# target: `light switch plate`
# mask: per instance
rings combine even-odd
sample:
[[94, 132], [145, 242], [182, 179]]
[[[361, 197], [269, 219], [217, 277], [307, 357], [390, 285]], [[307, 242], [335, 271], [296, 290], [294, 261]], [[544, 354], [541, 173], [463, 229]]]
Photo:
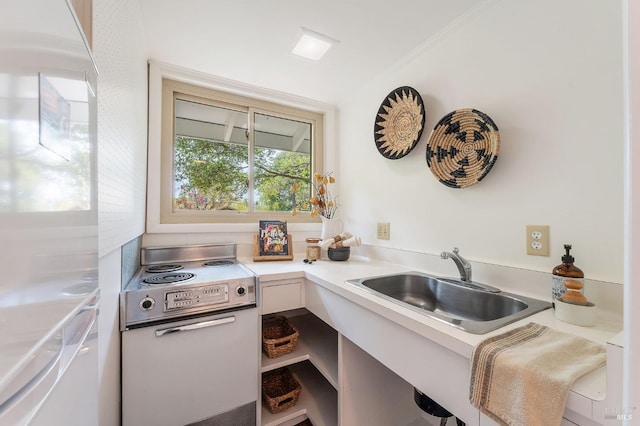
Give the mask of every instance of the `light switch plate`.
[[386, 222], [387, 223], [377, 223], [377, 239], [390, 240], [390, 223]]

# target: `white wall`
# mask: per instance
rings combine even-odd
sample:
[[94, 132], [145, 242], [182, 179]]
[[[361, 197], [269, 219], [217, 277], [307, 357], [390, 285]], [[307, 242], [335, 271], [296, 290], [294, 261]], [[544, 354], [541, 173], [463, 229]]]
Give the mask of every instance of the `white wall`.
[[139, 6], [134, 2], [119, 0], [97, 0], [94, 6], [94, 51], [99, 71], [99, 83], [98, 112], [100, 232], [100, 256], [105, 255], [144, 232], [146, 187], [147, 107], [147, 54], [141, 22]]
[[119, 250], [115, 250], [106, 256], [101, 257], [99, 263], [101, 296], [98, 327], [99, 367], [98, 375], [99, 385], [99, 420], [101, 426], [116, 426], [120, 424], [120, 350], [119, 327], [119, 312], [120, 270], [121, 260]]
[[[637, 363], [640, 340], [640, 310], [636, 309], [640, 302], [640, 286], [638, 277], [640, 273], [640, 185], [637, 184], [640, 167], [640, 11], [640, 3], [632, 0], [624, 0], [624, 4], [627, 14], [625, 18], [627, 23], [626, 34], [628, 42], [625, 48], [628, 55], [626, 65], [628, 89], [627, 106], [627, 115], [629, 130], [627, 135], [628, 163], [626, 213], [627, 213], [625, 234], [627, 234], [625, 276], [625, 349], [624, 365], [626, 376], [624, 393], [625, 399], [622, 409], [626, 412], [638, 416], [636, 409], [640, 404], [640, 368]], [[629, 418], [626, 424], [634, 424]]]
[[[547, 272], [560, 262], [564, 243], [572, 243], [576, 263], [589, 278], [622, 284], [623, 270], [623, 158], [621, 5], [617, 1], [577, 0], [523, 2], [500, 0], [485, 2], [401, 62], [339, 105], [339, 190], [345, 226], [366, 243], [433, 254], [457, 246], [468, 259]], [[467, 189], [451, 189], [436, 181], [426, 163], [425, 151], [431, 129], [449, 111], [472, 106], [490, 115], [501, 130], [500, 156], [490, 174], [480, 183]], [[379, 154], [374, 143], [373, 129], [376, 113], [385, 96], [396, 87], [410, 85], [420, 92], [426, 107], [426, 124], [420, 144], [406, 157], [390, 161]], [[525, 228], [527, 224], [550, 224], [551, 257], [527, 256], [525, 250]], [[376, 222], [391, 222], [391, 241], [375, 240]]]
[[121, 286], [121, 246], [144, 232], [146, 176], [147, 85], [146, 52], [138, 4], [127, 0], [94, 0], [94, 34], [93, 49], [99, 71], [98, 94], [99, 231], [100, 273], [101, 303], [99, 322], [99, 334], [100, 422], [101, 426], [120, 425], [120, 346], [118, 298]]

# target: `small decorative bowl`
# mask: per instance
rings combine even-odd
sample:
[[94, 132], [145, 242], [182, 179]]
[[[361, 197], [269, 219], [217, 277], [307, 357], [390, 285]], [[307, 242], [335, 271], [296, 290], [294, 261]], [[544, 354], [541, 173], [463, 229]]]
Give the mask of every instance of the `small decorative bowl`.
[[349, 259], [350, 253], [350, 247], [342, 247], [338, 248], [329, 248], [328, 251], [328, 257], [330, 260], [337, 261], [345, 261]]

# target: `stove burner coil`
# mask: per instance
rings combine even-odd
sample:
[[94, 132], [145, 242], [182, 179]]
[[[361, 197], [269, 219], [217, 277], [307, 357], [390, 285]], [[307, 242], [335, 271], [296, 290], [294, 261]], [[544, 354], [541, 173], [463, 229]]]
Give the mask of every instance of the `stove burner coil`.
[[208, 261], [204, 263], [204, 266], [218, 266], [233, 265], [235, 262], [232, 260], [211, 260], [213, 261]]
[[180, 282], [189, 280], [195, 277], [195, 274], [186, 272], [181, 273], [172, 273], [161, 275], [157, 275], [149, 277], [143, 280], [143, 283], [156, 285], [157, 284], [168, 284]]
[[183, 265], [177, 264], [161, 264], [157, 265], [151, 265], [146, 267], [145, 270], [146, 272], [155, 273], [171, 272], [183, 269]]

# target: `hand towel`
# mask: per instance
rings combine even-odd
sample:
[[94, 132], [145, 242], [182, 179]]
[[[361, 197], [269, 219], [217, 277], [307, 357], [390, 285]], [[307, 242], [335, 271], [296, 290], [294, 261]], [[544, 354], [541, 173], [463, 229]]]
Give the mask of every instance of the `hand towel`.
[[484, 413], [501, 424], [505, 425], [540, 426], [560, 425], [569, 390], [577, 378], [605, 364], [606, 360], [605, 346], [588, 340], [551, 329], [535, 323], [529, 324], [484, 340], [474, 348], [471, 360], [470, 402]]

